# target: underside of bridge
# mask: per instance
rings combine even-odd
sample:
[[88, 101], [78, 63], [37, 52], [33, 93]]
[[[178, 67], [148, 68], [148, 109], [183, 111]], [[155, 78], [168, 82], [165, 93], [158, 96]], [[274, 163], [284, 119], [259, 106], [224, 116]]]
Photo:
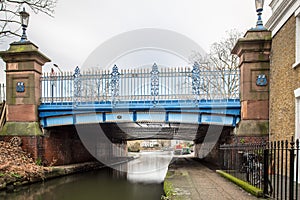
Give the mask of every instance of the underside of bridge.
[[230, 136], [230, 133], [233, 129], [233, 127], [220, 125], [200, 124], [190, 124], [170, 123], [166, 124], [160, 123], [101, 123], [97, 124], [84, 124], [74, 125], [55, 127], [50, 127], [45, 130], [52, 133], [57, 132], [69, 132], [76, 133], [80, 136], [88, 135], [96, 137], [100, 135], [103, 135], [112, 141], [120, 141], [141, 140], [154, 139], [177, 140], [185, 140], [194, 141], [197, 143], [202, 143], [205, 139], [214, 138], [211, 136], [215, 136], [223, 138]]
[[199, 157], [201, 149], [201, 145], [205, 143], [212, 143], [212, 153], [208, 154], [207, 157], [213, 160], [218, 160], [218, 154], [216, 151], [218, 144], [224, 143], [230, 138], [230, 134], [233, 128], [227, 126], [215, 125], [181, 124], [177, 123], [167, 124], [149, 124], [145, 123], [141, 124], [131, 123], [97, 123], [93, 124], [88, 124], [72, 125], [56, 127], [50, 127], [44, 130], [44, 136], [40, 138], [41, 142], [40, 146], [48, 151], [39, 153], [47, 163], [51, 163], [55, 159], [57, 164], [64, 164], [72, 162], [78, 162], [96, 159], [100, 161], [108, 162], [123, 157], [127, 157], [127, 141], [132, 140], [162, 139], [173, 140], [185, 140], [194, 141], [195, 145], [195, 155]]
[[108, 138], [112, 140], [120, 140], [124, 141], [133, 140], [161, 139], [172, 140], [185, 140], [194, 141], [198, 143], [203, 142], [205, 137], [209, 134], [215, 134], [224, 136], [230, 134], [231, 127], [219, 125], [212, 125], [206, 124], [202, 125], [196, 124], [169, 123], [167, 124], [157, 123], [107, 123], [103, 124], [83, 125], [76, 125], [76, 127], [83, 127], [88, 131], [103, 131]]

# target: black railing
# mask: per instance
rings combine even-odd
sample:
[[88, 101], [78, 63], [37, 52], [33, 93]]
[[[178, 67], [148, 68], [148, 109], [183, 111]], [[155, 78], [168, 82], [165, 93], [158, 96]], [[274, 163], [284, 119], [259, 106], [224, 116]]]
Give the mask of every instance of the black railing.
[[263, 169], [264, 154], [265, 144], [232, 144], [228, 145], [223, 145], [219, 148], [222, 150], [223, 160], [223, 164], [222, 168], [228, 173], [244, 181], [248, 182], [252, 185], [261, 189], [263, 189]]
[[261, 189], [266, 197], [269, 197], [279, 199], [300, 199], [298, 183], [300, 182], [299, 171], [299, 140], [292, 139], [291, 141], [281, 141], [250, 144], [239, 144], [221, 145], [220, 147], [223, 164], [222, 168], [226, 172], [242, 180], [247, 182], [253, 186]]

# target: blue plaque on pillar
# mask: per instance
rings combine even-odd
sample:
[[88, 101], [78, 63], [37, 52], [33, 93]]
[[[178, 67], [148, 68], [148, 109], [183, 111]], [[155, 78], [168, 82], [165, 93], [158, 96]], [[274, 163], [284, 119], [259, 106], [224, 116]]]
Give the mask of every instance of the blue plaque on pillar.
[[16, 91], [16, 92], [21, 93], [25, 92], [25, 86], [24, 82], [17, 82]]
[[256, 85], [259, 86], [266, 86], [267, 84], [267, 78], [265, 74], [260, 74], [257, 76]]

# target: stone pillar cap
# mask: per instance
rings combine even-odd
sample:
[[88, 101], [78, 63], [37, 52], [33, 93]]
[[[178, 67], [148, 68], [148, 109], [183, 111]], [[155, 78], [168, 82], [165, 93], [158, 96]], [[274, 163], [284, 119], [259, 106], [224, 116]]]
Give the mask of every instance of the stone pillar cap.
[[[252, 50], [256, 51], [262, 48], [263, 48], [266, 50], [270, 50], [272, 38], [271, 31], [265, 30], [258, 30], [252, 29], [247, 31], [243, 38], [240, 38], [235, 45], [231, 52], [233, 54], [235, 54], [239, 56], [243, 53], [245, 49]], [[261, 44], [266, 44], [262, 46]]]
[[51, 60], [43, 54], [42, 53], [38, 51], [38, 47], [33, 43], [29, 41], [24, 41], [26, 42], [14, 42], [10, 44], [10, 48], [6, 51], [0, 51], [0, 57], [6, 62], [16, 62], [23, 61], [34, 60], [38, 62], [42, 65], [47, 62], [50, 62]]

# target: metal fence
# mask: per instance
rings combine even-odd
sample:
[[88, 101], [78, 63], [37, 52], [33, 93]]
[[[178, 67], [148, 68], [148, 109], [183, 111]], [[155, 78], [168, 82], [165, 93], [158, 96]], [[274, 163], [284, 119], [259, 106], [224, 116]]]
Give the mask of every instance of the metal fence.
[[220, 148], [223, 165], [222, 167], [224, 171], [240, 179], [245, 181], [254, 186], [261, 189], [266, 197], [281, 199], [300, 199], [298, 183], [300, 182], [299, 171], [299, 140], [294, 141], [293, 137], [291, 141], [281, 141], [252, 144], [239, 144], [221, 145]]
[[77, 66], [75, 72], [51, 73], [46, 73], [41, 77], [42, 98], [42, 102], [86, 102], [95, 101], [99, 102], [104, 101], [135, 100], [148, 100], [152, 101], [163, 100], [189, 100], [193, 99], [197, 100], [204, 99], [239, 99], [239, 70], [216, 71], [202, 70], [197, 64], [191, 68], [187, 67], [183, 68], [159, 68], [155, 63], [152, 68], [120, 70], [115, 65], [112, 70], [103, 70], [95, 69], [81, 72]]
[[0, 102], [2, 102], [6, 100], [6, 88], [4, 83], [0, 83]]

